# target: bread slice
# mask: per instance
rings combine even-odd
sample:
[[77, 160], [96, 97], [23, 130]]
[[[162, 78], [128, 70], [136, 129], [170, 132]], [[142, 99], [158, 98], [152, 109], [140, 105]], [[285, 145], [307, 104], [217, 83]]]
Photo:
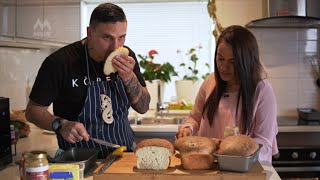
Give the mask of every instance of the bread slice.
[[212, 139], [207, 137], [193, 136], [187, 136], [176, 140], [174, 145], [176, 149], [180, 152], [180, 158], [182, 166], [184, 169], [193, 170], [199, 170], [212, 169], [213, 167], [214, 161], [214, 157], [213, 153], [217, 150], [218, 146], [218, 142], [213, 140]]
[[217, 154], [224, 155], [228, 155], [241, 156], [246, 157], [252, 155], [259, 147], [259, 146], [251, 137], [244, 135], [239, 134], [239, 135], [230, 136], [226, 138], [220, 143], [220, 147], [218, 151], [217, 150]]
[[173, 145], [168, 141], [163, 139], [155, 138], [151, 138], [153, 139], [145, 139], [138, 143], [134, 151], [134, 152], [137, 157], [137, 168], [140, 169], [163, 170], [168, 168], [170, 164], [170, 156], [174, 154], [175, 150]]
[[123, 47], [120, 47], [115, 50], [108, 56], [104, 65], [104, 69], [103, 70], [105, 75], [108, 75], [112, 73], [116, 72], [116, 70], [113, 66], [112, 64], [112, 60], [115, 56], [120, 55], [127, 55], [129, 54], [129, 50], [127, 48]]

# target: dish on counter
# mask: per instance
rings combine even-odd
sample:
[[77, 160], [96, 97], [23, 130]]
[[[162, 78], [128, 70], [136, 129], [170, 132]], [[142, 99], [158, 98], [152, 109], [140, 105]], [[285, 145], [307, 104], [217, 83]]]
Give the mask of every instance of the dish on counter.
[[66, 150], [60, 154], [53, 158], [53, 162], [56, 163], [84, 163], [85, 167], [84, 170], [84, 174], [85, 174], [95, 165], [98, 155], [98, 150], [89, 148], [71, 148], [67, 150]]

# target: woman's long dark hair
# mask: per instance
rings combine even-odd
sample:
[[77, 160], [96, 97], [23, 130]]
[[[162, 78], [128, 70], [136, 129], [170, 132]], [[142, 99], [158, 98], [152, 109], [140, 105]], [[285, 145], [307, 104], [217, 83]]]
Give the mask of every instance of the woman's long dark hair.
[[257, 85], [263, 78], [264, 69], [260, 61], [259, 56], [259, 52], [258, 45], [256, 39], [252, 33], [245, 28], [240, 26], [235, 25], [227, 28], [222, 32], [218, 39], [216, 47], [214, 65], [216, 85], [215, 87], [206, 101], [203, 108], [203, 117], [206, 112], [206, 114], [210, 125], [212, 128], [215, 113], [217, 113], [220, 100], [226, 90], [227, 82], [222, 80], [218, 71], [217, 64], [217, 51], [218, 47], [222, 41], [228, 44], [232, 47], [234, 63], [234, 68], [236, 79], [240, 86], [239, 88], [237, 105], [236, 114], [237, 117], [238, 113], [238, 107], [240, 100], [240, 96], [242, 103], [242, 109], [241, 113], [242, 121], [240, 129], [243, 134], [251, 127], [251, 123], [253, 114], [254, 100], [254, 96]]

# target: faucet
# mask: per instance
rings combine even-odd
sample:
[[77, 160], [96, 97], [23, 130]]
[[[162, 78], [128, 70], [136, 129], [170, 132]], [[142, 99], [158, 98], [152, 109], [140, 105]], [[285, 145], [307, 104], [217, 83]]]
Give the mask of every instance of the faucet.
[[157, 86], [157, 93], [158, 91], [157, 96], [158, 94], [157, 101], [157, 109], [156, 116], [160, 115], [162, 118], [162, 115], [164, 108], [162, 105], [161, 98], [161, 85], [160, 81], [156, 82], [158, 83]]

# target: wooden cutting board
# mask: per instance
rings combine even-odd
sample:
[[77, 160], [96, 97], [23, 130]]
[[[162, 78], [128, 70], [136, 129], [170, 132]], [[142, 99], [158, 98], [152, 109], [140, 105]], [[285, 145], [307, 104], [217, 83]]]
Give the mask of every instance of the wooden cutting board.
[[259, 162], [257, 161], [248, 172], [244, 173], [231, 172], [223, 171], [219, 171], [217, 164], [212, 170], [186, 170], [182, 168], [181, 164], [180, 159], [174, 156], [171, 157], [171, 162], [170, 167], [166, 170], [158, 170], [160, 171], [152, 170], [141, 170], [137, 169], [136, 164], [136, 156], [132, 153], [124, 153], [122, 157], [114, 162], [103, 174], [99, 175], [96, 174], [103, 164], [102, 162], [94, 172], [93, 177], [94, 180], [104, 180], [108, 179], [113, 180], [196, 180], [208, 180], [206, 179], [215, 180], [259, 180], [266, 179], [266, 173]]

